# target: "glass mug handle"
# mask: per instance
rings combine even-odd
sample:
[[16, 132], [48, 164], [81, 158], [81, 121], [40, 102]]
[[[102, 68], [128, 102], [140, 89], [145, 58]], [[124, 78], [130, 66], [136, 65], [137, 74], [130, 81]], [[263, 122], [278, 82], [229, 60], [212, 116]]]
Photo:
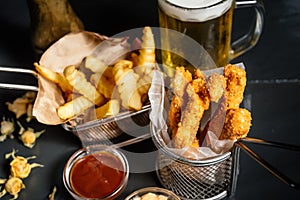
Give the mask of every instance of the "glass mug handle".
[[235, 3], [235, 9], [240, 8], [247, 8], [251, 7], [255, 9], [256, 18], [252, 27], [250, 31], [249, 32], [233, 42], [232, 41], [230, 54], [229, 56], [229, 60], [231, 60], [243, 54], [255, 46], [259, 39], [261, 35], [263, 27], [264, 21], [264, 12], [265, 14], [264, 6], [261, 0], [243, 1], [239, 1], [237, 0]]

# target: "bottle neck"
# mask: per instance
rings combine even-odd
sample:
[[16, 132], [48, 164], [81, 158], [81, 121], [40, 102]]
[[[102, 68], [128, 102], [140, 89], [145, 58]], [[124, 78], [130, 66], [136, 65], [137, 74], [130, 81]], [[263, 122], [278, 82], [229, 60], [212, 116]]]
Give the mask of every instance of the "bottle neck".
[[84, 26], [82, 22], [78, 17], [74, 11], [68, 0], [50, 0], [52, 1], [44, 0], [27, 0], [27, 3], [30, 16], [31, 24], [31, 38], [32, 44], [36, 54], [40, 55], [50, 46], [56, 41], [63, 36], [68, 33], [72, 32], [76, 32], [84, 30]]

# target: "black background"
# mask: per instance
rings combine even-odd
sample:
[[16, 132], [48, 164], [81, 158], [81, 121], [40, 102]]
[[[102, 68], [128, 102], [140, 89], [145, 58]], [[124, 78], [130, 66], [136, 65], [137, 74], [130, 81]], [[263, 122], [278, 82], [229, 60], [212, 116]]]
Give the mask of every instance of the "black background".
[[[300, 4], [298, 0], [264, 0], [266, 15], [263, 33], [259, 42], [254, 48], [232, 62], [244, 62], [247, 68], [248, 85], [245, 96], [251, 101], [249, 106], [253, 114], [253, 126], [248, 136], [297, 145], [300, 145], [299, 124], [300, 80], [300, 58], [299, 54], [300, 40]], [[9, 152], [14, 148], [18, 149], [20, 155], [27, 156], [36, 155], [37, 159], [33, 161], [45, 164], [44, 168], [33, 169], [31, 176], [25, 180], [26, 188], [20, 194], [20, 199], [42, 200], [46, 198], [55, 184], [58, 188], [56, 199], [71, 199], [64, 187], [62, 181], [62, 175], [63, 167], [68, 158], [73, 152], [81, 147], [80, 141], [73, 134], [66, 131], [60, 126], [47, 126], [34, 121], [25, 126], [33, 127], [37, 130], [46, 129], [46, 133], [42, 135], [33, 149], [26, 148], [16, 139], [0, 143], [0, 178], [5, 178], [8, 173], [8, 161], [4, 159], [4, 154]], [[115, 0], [69, 0], [74, 10], [84, 23], [86, 30], [100, 33], [104, 35], [111, 36], [130, 29], [147, 26], [158, 27], [157, 8], [157, 2], [153, 0], [142, 1], [134, 0], [119, 1]], [[26, 68], [33, 68], [33, 63], [36, 59], [30, 41], [30, 20], [26, 1], [2, 1], [0, 3], [0, 23], [1, 27], [0, 46], [0, 65], [19, 66]], [[287, 186], [269, 173], [243, 152], [241, 151], [240, 170], [236, 194], [232, 199], [244, 200], [249, 199], [300, 199], [300, 192]], [[294, 180], [300, 182], [300, 153], [256, 145], [250, 147], [258, 153], [288, 176]], [[137, 189], [148, 186], [160, 186], [154, 172], [131, 174], [128, 186], [119, 199], [123, 199], [127, 195]], [[237, 11], [234, 17], [233, 34], [234, 39], [247, 32], [254, 12], [246, 9]], [[12, 113], [6, 111], [5, 101], [11, 101], [23, 94], [23, 91], [1, 90], [0, 108], [0, 116], [13, 117]], [[128, 148], [129, 150], [150, 151], [154, 150], [151, 139]], [[1, 73], [1, 81], [15, 82], [24, 81], [15, 76]], [[143, 160], [130, 160], [130, 166], [142, 165]], [[24, 117], [20, 121], [25, 124]], [[8, 195], [2, 199], [9, 199]], [[30, 84], [35, 82], [29, 79]], [[150, 162], [155, 158], [149, 158]]]

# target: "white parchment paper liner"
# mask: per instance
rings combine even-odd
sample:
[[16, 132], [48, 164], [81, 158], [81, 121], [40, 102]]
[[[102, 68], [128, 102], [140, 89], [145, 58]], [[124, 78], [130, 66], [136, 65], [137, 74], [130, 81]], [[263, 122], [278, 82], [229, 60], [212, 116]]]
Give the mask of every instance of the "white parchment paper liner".
[[[117, 38], [112, 38], [92, 32], [84, 31], [76, 33], [70, 33], [61, 38], [47, 49], [42, 56], [39, 62], [39, 64], [54, 71], [62, 74], [65, 68], [70, 65], [74, 65], [79, 68], [83, 60], [86, 56], [91, 55], [95, 56], [106, 64], [108, 65], [125, 56], [126, 53], [130, 51], [130, 48], [127, 37]], [[33, 114], [39, 122], [50, 125], [64, 124], [66, 121], [60, 119], [57, 114], [57, 108], [65, 103], [62, 92], [56, 84], [46, 79], [39, 75], [38, 78], [38, 84], [39, 88], [36, 100], [33, 107]]]
[[[161, 71], [156, 71], [154, 74], [151, 87], [149, 91], [149, 98], [151, 105], [150, 119], [155, 131], [151, 134], [155, 134], [158, 141], [157, 142], [170, 151], [180, 156], [190, 159], [202, 160], [207, 159], [221, 155], [229, 151], [233, 147], [235, 140], [219, 140], [217, 135], [211, 131], [208, 131], [205, 139], [207, 143], [207, 146], [195, 147], [189, 147], [181, 149], [171, 148], [170, 143], [171, 139], [168, 132], [167, 120], [168, 112], [165, 105], [171, 102], [164, 102], [168, 99], [165, 96], [165, 88], [164, 77]], [[206, 77], [207, 77], [213, 73], [223, 74], [224, 68], [217, 68], [212, 70], [203, 71]], [[245, 69], [243, 63], [239, 63], [234, 65], [236, 65], [244, 69]], [[217, 125], [223, 127], [223, 123]]]

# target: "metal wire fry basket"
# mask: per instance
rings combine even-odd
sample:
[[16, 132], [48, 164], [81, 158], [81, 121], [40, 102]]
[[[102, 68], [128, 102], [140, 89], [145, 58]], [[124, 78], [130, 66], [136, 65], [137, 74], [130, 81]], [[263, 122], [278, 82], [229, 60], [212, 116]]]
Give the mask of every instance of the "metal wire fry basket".
[[[141, 110], [137, 111], [126, 111], [118, 114], [118, 115], [102, 119], [97, 119], [92, 121], [81, 123], [79, 117], [67, 122], [62, 125], [65, 130], [72, 132], [81, 139], [83, 144], [86, 145], [98, 143], [110, 143], [109, 139], [110, 140], [119, 137], [123, 133], [129, 133], [133, 136], [141, 136], [141, 135], [149, 132], [149, 125], [148, 127], [150, 121], [149, 116], [149, 112], [151, 107], [149, 104], [144, 106]], [[4, 66], [0, 66], [0, 71], [3, 72], [16, 73], [24, 75], [28, 74], [32, 76], [37, 80], [38, 74], [33, 70], [29, 69], [25, 69], [17, 67]], [[39, 88], [35, 85], [18, 84], [10, 83], [0, 83], [0, 88], [9, 89], [30, 91], [34, 91], [38, 92]]]
[[203, 164], [192, 164], [188, 162], [179, 161], [162, 152], [160, 152], [157, 159], [157, 175], [162, 185], [167, 188], [171, 190], [184, 199], [221, 199], [227, 196], [227, 191], [229, 187], [231, 177], [232, 159], [229, 153], [225, 158], [218, 158], [220, 159], [217, 163], [213, 164], [208, 164], [204, 167]]
[[151, 108], [150, 105], [145, 105], [141, 110], [137, 111], [127, 111], [114, 116], [102, 119], [92, 120], [94, 121], [87, 122], [74, 126], [69, 123], [62, 124], [66, 130], [71, 131], [76, 135], [79, 136], [83, 143], [86, 145], [98, 143], [105, 143], [112, 139], [119, 137], [122, 133], [127, 133], [133, 136], [139, 136], [139, 133], [145, 133], [149, 132], [149, 125], [148, 127], [150, 121], [149, 116], [149, 112]]
[[[203, 160], [193, 160], [182, 157], [169, 150], [159, 142], [159, 140], [156, 136], [156, 134], [152, 134], [153, 141], [159, 150], [157, 159], [156, 168], [157, 176], [162, 186], [172, 191], [183, 199], [187, 200], [191, 199], [216, 200], [221, 199], [233, 193], [236, 187], [236, 182], [238, 171], [238, 153], [234, 151], [234, 153], [230, 151], [219, 156]], [[151, 126], [151, 132], [155, 131], [155, 127]]]

